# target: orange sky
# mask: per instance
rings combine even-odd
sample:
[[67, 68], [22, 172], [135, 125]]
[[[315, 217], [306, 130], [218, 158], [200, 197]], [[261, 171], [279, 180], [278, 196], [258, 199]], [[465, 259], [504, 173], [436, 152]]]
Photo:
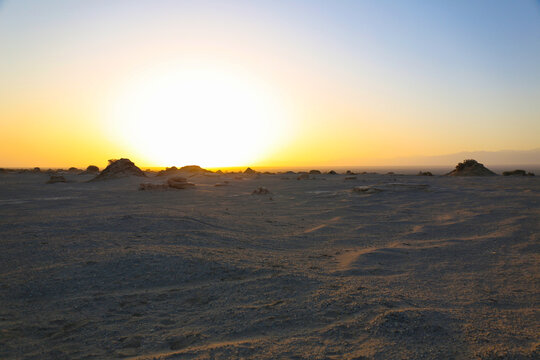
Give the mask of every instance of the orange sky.
[[392, 2], [377, 4], [344, 1], [325, 5], [321, 2], [292, 1], [288, 4], [274, 2], [217, 4], [203, 1], [189, 5], [159, 0], [152, 6], [141, 2], [108, 4], [103, 2], [37, 4], [23, 1], [6, 1], [0, 7], [0, 121], [2, 133], [0, 167], [55, 167], [105, 165], [108, 158], [129, 157], [141, 166], [170, 166], [196, 163], [209, 167], [240, 166], [382, 165], [396, 157], [443, 154], [476, 150], [527, 150], [539, 147], [540, 121], [540, 12], [534, 3], [489, 2], [463, 8], [463, 3], [446, 10], [432, 4], [414, 4], [406, 8]]

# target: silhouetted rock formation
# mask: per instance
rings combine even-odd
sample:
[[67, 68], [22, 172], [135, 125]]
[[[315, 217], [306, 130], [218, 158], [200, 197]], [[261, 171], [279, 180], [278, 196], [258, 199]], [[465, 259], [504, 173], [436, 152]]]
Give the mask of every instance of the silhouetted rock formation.
[[333, 170], [331, 170], [327, 173], [330, 175], [336, 175], [337, 173]]
[[199, 174], [212, 173], [212, 171], [199, 167], [201, 166], [195, 165], [187, 165], [189, 166], [184, 166], [179, 169], [182, 172], [186, 172], [194, 174]]
[[205, 174], [212, 173], [212, 171], [199, 167], [201, 166], [195, 165], [187, 165], [189, 166], [184, 166], [180, 168], [174, 167], [176, 166], [168, 167], [164, 170], [159, 171], [156, 176], [169, 176], [176, 175], [181, 173], [200, 174]]
[[270, 194], [270, 192], [267, 188], [263, 187], [259, 187], [251, 193], [253, 194], [251, 195], [265, 195]]
[[258, 172], [254, 170], [249, 167], [244, 171], [244, 174], [248, 174], [250, 175], [257, 174]]
[[420, 171], [417, 175], [420, 176], [432, 176], [434, 175], [430, 172], [429, 171], [425, 172]]
[[505, 176], [535, 176], [535, 174], [531, 172], [528, 172], [528, 173], [524, 170], [515, 170], [513, 171], [506, 171], [502, 173], [504, 177]]
[[317, 175], [321, 174], [321, 171], [317, 170], [311, 170], [310, 169], [309, 174], [313, 175]]
[[177, 167], [173, 166], [172, 167], [168, 167], [164, 170], [159, 171], [156, 175], [157, 176], [168, 176], [173, 175], [179, 172], [179, 170]]
[[346, 175], [355, 175], [355, 173], [350, 170], [347, 170], [346, 173]]
[[482, 164], [477, 162], [477, 161], [472, 159], [468, 159], [458, 164], [455, 169], [446, 175], [449, 176], [493, 176], [497, 174], [488, 169]]
[[36, 173], [40, 173], [41, 171], [42, 170], [38, 167], [34, 167], [32, 171], [32, 172]]
[[188, 183], [186, 178], [179, 176], [174, 176], [176, 177], [169, 178], [167, 181], [168, 186], [172, 188], [179, 189], [183, 189], [190, 188], [195, 186], [195, 184], [189, 182]]
[[87, 167], [85, 171], [80, 172], [79, 175], [88, 175], [92, 174], [95, 175], [99, 173], [99, 169], [97, 166], [91, 165]]
[[61, 182], [67, 182], [64, 176], [60, 175], [51, 175], [49, 181], [48, 179], [47, 184], [51, 184]]
[[109, 160], [109, 165], [91, 181], [96, 181], [113, 179], [126, 177], [131, 176], [145, 177], [144, 172], [128, 159], [123, 158], [118, 160]]

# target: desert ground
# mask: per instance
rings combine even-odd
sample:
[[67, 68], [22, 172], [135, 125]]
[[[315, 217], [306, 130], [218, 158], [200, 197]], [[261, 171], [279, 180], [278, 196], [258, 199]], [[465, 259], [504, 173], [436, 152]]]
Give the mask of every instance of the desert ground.
[[[319, 174], [299, 181], [296, 174], [186, 174], [194, 188], [138, 191], [140, 182], [161, 183], [164, 179], [151, 176], [88, 182], [94, 175], [66, 174], [67, 183], [47, 184], [47, 173], [0, 173], [0, 359], [232, 359], [540, 359], [540, 177], [461, 177], [365, 174], [356, 176]], [[269, 190], [270, 194], [251, 194], [261, 186]]]

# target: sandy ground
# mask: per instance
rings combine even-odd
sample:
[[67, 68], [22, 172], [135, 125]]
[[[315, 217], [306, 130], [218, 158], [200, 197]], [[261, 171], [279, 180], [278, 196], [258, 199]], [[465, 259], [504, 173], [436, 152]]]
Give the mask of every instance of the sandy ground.
[[[188, 179], [198, 185], [192, 190], [137, 191], [140, 180], [135, 178], [86, 183], [92, 176], [66, 175], [70, 183], [46, 184], [47, 174], [0, 174], [0, 359], [100, 359], [104, 358], [217, 359], [237, 358], [266, 359], [540, 359], [540, 177], [457, 178], [380, 175], [358, 175], [357, 180], [346, 180], [344, 175], [317, 175], [314, 180], [297, 181], [295, 175], [266, 175], [235, 180], [234, 176], [196, 176]], [[359, 193], [350, 191], [354, 186], [374, 186], [384, 191]], [[270, 189], [271, 195], [250, 195], [259, 185]], [[228, 179], [229, 186], [213, 186]]]

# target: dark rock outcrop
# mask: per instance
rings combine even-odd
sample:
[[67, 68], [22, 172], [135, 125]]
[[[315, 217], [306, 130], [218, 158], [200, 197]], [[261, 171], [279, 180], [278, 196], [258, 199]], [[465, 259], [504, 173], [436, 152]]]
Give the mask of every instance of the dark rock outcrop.
[[469, 159], [458, 164], [455, 169], [446, 175], [449, 176], [495, 176], [496, 174], [490, 170], [486, 168], [483, 164], [479, 163], [475, 160]]
[[421, 176], [433, 176], [433, 174], [432, 173], [428, 171], [424, 172], [421, 171], [416, 175]]
[[93, 179], [90, 181], [97, 181], [113, 179], [126, 177], [130, 176], [147, 177], [142, 170], [136, 166], [133, 162], [125, 158], [117, 160], [109, 160], [109, 165], [102, 171]]
[[330, 175], [336, 175], [337, 173], [333, 170], [331, 170], [327, 173]]
[[321, 174], [321, 171], [317, 170], [311, 170], [310, 169], [309, 174], [313, 175], [317, 175]]

